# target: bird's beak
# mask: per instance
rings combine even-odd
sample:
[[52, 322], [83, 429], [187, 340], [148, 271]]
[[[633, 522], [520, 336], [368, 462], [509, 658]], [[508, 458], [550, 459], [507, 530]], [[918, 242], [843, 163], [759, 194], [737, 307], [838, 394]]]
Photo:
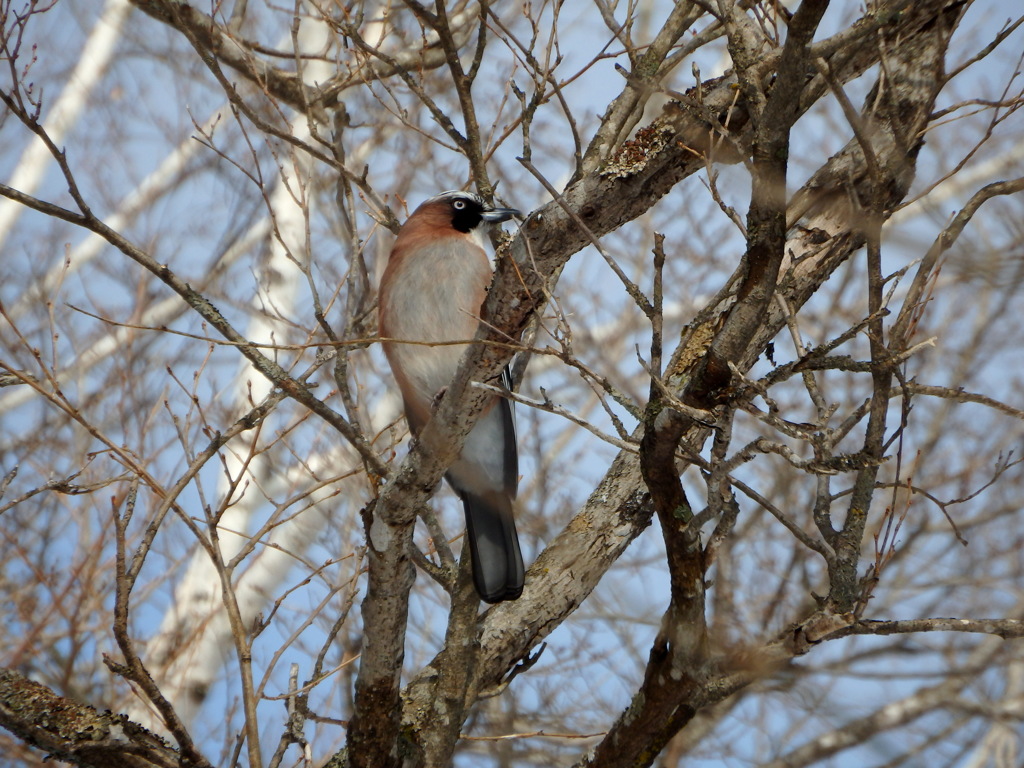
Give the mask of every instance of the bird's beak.
[[481, 215], [482, 219], [489, 223], [497, 223], [507, 221], [516, 216], [522, 215], [519, 210], [511, 208], [495, 208], [484, 211]]

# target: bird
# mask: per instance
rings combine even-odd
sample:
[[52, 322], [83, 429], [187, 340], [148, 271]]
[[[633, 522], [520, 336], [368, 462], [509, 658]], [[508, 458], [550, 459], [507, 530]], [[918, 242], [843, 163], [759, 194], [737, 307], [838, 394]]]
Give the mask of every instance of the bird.
[[[380, 281], [378, 297], [378, 330], [386, 358], [403, 397], [406, 418], [412, 435], [417, 437], [431, 417], [433, 407], [454, 376], [466, 345], [449, 343], [474, 338], [493, 273], [484, 240], [485, 228], [521, 215], [519, 210], [492, 206], [474, 192], [446, 191], [431, 197], [414, 210], [399, 231]], [[513, 514], [518, 481], [518, 457], [512, 401], [496, 394], [488, 403], [466, 439], [460, 454], [445, 474], [446, 480], [463, 503], [474, 585], [479, 598], [491, 604], [517, 599], [523, 591], [525, 571]], [[508, 367], [502, 372], [502, 387], [512, 390]]]

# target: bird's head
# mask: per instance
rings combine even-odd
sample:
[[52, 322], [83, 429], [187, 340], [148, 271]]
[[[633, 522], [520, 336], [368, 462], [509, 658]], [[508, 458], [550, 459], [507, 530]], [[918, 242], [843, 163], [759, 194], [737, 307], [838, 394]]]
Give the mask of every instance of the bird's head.
[[461, 233], [471, 233], [483, 224], [500, 223], [522, 214], [518, 209], [495, 207], [485, 202], [483, 198], [474, 193], [455, 190], [443, 192], [430, 198], [419, 206], [410, 218], [425, 217], [439, 223], [443, 221], [452, 228]]

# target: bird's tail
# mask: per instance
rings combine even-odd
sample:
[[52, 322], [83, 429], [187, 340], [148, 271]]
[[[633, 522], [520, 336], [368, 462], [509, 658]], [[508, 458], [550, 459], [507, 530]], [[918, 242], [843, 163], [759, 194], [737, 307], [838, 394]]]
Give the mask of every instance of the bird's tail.
[[485, 602], [494, 603], [516, 599], [521, 595], [524, 584], [524, 566], [514, 520], [511, 499], [505, 493], [495, 492], [480, 495], [465, 491], [461, 495], [464, 506], [467, 524], [467, 536], [471, 552], [474, 583], [478, 594]]

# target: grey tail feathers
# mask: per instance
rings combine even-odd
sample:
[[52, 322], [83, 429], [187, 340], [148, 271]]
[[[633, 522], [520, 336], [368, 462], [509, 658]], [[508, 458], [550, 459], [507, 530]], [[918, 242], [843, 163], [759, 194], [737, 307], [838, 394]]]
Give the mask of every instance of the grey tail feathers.
[[467, 524], [467, 536], [471, 553], [474, 584], [478, 594], [485, 602], [494, 603], [516, 599], [521, 595], [524, 584], [524, 566], [514, 520], [511, 499], [505, 493], [495, 492], [482, 495], [467, 492], [460, 494], [464, 505]]

